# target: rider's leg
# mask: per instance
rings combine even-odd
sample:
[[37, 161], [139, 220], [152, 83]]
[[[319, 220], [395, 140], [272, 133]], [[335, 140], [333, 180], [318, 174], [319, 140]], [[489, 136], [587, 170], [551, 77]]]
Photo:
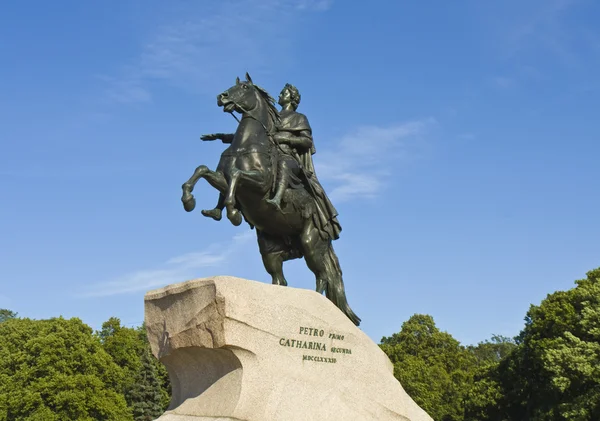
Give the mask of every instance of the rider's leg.
[[278, 166], [276, 188], [275, 194], [272, 199], [268, 199], [267, 202], [273, 205], [281, 211], [281, 203], [282, 197], [289, 183], [289, 173], [290, 169], [286, 160], [281, 160]]

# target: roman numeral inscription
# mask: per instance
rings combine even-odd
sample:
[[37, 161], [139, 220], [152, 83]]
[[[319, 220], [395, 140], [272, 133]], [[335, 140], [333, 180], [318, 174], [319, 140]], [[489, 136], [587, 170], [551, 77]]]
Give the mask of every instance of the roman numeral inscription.
[[288, 347], [298, 349], [305, 351], [318, 351], [320, 355], [308, 355], [303, 352], [302, 361], [325, 363], [336, 363], [337, 359], [329, 355], [334, 353], [336, 357], [340, 354], [351, 355], [352, 351], [350, 348], [337, 346], [336, 341], [344, 341], [344, 335], [332, 332], [325, 332], [325, 330], [313, 327], [300, 326], [296, 335], [310, 336], [310, 338], [287, 338], [283, 337], [279, 339], [279, 346]]

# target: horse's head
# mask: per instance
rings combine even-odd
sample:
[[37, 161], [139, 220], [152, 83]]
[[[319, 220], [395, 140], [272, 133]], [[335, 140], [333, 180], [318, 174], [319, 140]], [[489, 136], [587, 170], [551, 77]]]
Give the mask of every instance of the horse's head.
[[279, 114], [274, 105], [274, 99], [262, 88], [254, 84], [249, 74], [246, 72], [246, 81], [240, 81], [239, 76], [236, 80], [236, 84], [217, 96], [217, 103], [219, 107], [223, 107], [223, 111], [231, 113], [235, 111], [239, 113], [244, 114], [256, 110], [257, 112], [252, 113], [253, 117], [261, 119], [261, 111], [264, 111], [265, 121], [262, 122], [271, 130], [274, 125], [276, 125], [279, 119]]
[[253, 83], [247, 72], [246, 74], [246, 81], [240, 81], [239, 76], [236, 80], [236, 84], [217, 96], [217, 102], [218, 106], [223, 107], [224, 112], [231, 112], [236, 111], [243, 114], [256, 108], [259, 104], [260, 99], [257, 88]]

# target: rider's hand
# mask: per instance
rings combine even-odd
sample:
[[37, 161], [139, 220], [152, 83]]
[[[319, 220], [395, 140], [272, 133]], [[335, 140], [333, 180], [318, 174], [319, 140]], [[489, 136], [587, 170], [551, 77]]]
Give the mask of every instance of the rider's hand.
[[206, 141], [210, 141], [222, 139], [223, 135], [222, 133], [216, 133], [214, 134], [207, 134], [200, 136], [201, 140]]

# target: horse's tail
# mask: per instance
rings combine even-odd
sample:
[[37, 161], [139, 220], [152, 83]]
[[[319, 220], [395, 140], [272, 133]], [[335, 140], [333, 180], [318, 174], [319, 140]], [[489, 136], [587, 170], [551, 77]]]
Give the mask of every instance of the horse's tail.
[[358, 326], [361, 320], [353, 311], [348, 304], [345, 292], [342, 276], [342, 271], [337, 257], [333, 248], [332, 242], [330, 242], [327, 251], [324, 256], [325, 269], [327, 282], [325, 290], [327, 298], [333, 302], [354, 324]]

